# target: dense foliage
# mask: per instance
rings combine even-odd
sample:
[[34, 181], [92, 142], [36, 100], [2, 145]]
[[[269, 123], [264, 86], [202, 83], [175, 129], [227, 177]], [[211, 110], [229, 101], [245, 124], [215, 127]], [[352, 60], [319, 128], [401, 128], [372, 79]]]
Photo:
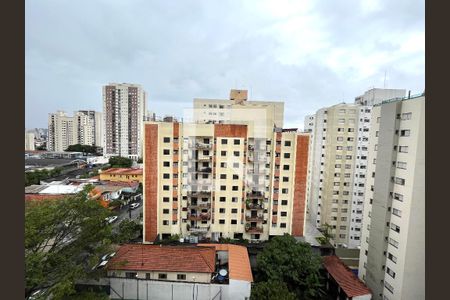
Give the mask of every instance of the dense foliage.
[[[278, 236], [273, 238], [264, 248], [257, 258], [257, 274], [256, 278], [259, 286], [255, 291], [255, 293], [260, 291], [270, 289], [277, 285], [272, 282], [279, 282], [284, 283], [289, 291], [295, 294], [298, 299], [320, 299], [322, 292], [322, 286], [320, 273], [321, 263], [321, 257], [313, 252], [309, 244], [296, 241], [292, 236], [286, 234], [283, 236]], [[287, 295], [286, 298], [278, 298], [281, 299], [290, 299]], [[260, 282], [266, 282], [262, 286]]]
[[64, 151], [71, 152], [79, 152], [88, 153], [97, 154], [98, 150], [98, 147], [96, 146], [88, 145], [74, 144], [76, 145], [71, 145]]
[[112, 229], [112, 225], [106, 222], [105, 218], [111, 215], [110, 211], [102, 206], [96, 201], [88, 199], [87, 195], [92, 187], [86, 187], [83, 191], [76, 195], [57, 200], [30, 201], [25, 204], [25, 234], [26, 296], [38, 290], [46, 290], [47, 295], [51, 294], [54, 299], [61, 299], [75, 292], [74, 285], [76, 280], [90, 278], [96, 278], [101, 275], [101, 271], [92, 271], [92, 267], [98, 263], [101, 256], [111, 251], [112, 243], [116, 241], [127, 242], [136, 235], [130, 228], [136, 228], [136, 225], [130, 224], [119, 226], [115, 233]]
[[257, 283], [252, 287], [250, 300], [296, 300], [296, 295], [288, 290], [287, 286], [284, 282], [274, 281], [266, 281]]
[[112, 168], [129, 168], [132, 166], [133, 162], [133, 160], [128, 158], [118, 156], [114, 156], [109, 159], [109, 163]]
[[61, 174], [62, 168], [56, 167], [56, 168], [49, 170], [45, 169], [32, 171], [25, 172], [25, 186], [33, 185], [34, 184], [39, 185], [41, 180], [45, 180], [59, 175]]

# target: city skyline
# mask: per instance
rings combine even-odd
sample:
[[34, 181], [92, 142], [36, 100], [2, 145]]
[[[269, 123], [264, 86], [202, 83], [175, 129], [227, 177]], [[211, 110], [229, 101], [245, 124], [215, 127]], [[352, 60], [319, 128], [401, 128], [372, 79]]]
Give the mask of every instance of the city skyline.
[[[71, 111], [82, 109], [102, 110], [102, 86], [111, 82], [125, 82], [141, 84], [148, 93], [147, 108], [161, 115], [171, 114], [180, 117], [184, 108], [191, 108], [193, 98], [226, 98], [229, 88], [249, 89], [249, 100], [273, 99], [286, 102], [286, 127], [302, 127], [304, 116], [320, 109], [343, 101], [351, 104], [356, 96], [373, 87], [410, 89], [412, 94], [424, 92], [424, 3], [366, 1], [319, 7], [317, 3], [264, 2], [220, 3], [179, 2], [176, 7], [168, 3], [139, 3], [123, 6], [119, 4], [104, 6], [99, 2], [89, 3], [89, 10], [78, 13], [84, 3], [51, 3], [42, 2], [26, 4], [26, 128], [45, 127], [49, 112], [60, 110]], [[122, 22], [109, 23], [109, 15], [120, 13]]]

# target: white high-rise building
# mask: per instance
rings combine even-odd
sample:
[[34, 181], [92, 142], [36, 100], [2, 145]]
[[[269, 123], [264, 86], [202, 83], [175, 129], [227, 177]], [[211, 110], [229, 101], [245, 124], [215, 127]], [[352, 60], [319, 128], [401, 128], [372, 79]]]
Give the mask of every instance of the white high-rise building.
[[79, 144], [97, 146], [101, 147], [103, 145], [102, 130], [101, 121], [102, 123], [101, 113], [93, 111], [81, 110], [74, 112], [74, 116], [68, 116], [65, 112], [61, 111], [49, 114], [47, 147], [48, 151], [56, 151], [61, 152], [66, 150], [71, 145]]
[[35, 149], [35, 136], [34, 132], [25, 132], [25, 150], [28, 151], [34, 151]]
[[373, 292], [373, 299], [394, 300], [425, 299], [425, 95], [404, 99], [387, 101], [373, 107], [372, 113], [367, 175], [368, 175], [365, 193], [363, 227], [359, 267], [359, 276]]
[[372, 106], [380, 103], [384, 100], [396, 98], [401, 98], [405, 96], [406, 92], [406, 90], [402, 89], [390, 89], [372, 88], [364, 93], [364, 94], [355, 98], [355, 103], [358, 104], [365, 106]]
[[103, 86], [103, 112], [105, 140], [104, 153], [105, 156], [121, 156], [136, 159], [142, 156], [143, 127], [146, 111], [146, 94], [140, 85], [123, 83], [122, 84], [114, 83]]

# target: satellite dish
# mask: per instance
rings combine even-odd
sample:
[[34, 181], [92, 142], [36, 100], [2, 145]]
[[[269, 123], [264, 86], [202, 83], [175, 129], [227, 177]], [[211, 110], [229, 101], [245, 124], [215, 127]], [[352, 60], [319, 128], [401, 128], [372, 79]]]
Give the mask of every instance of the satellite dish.
[[226, 271], [228, 270], [222, 269], [219, 271], [219, 275], [223, 277], [227, 276], [228, 272]]

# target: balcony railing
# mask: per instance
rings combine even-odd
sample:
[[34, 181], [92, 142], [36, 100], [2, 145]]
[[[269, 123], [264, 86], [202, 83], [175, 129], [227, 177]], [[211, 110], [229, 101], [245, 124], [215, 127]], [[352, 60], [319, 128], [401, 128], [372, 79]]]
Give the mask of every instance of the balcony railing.
[[189, 226], [187, 230], [191, 232], [198, 232], [205, 233], [209, 231], [210, 227], [210, 226], [205, 227], [195, 226]]
[[264, 198], [264, 193], [260, 191], [250, 191], [252, 192], [247, 192], [247, 197], [252, 199], [255, 198]]
[[246, 232], [249, 233], [262, 233], [263, 231], [263, 227], [257, 226], [256, 227], [246, 226], [245, 229]]
[[250, 215], [246, 215], [245, 219], [246, 221], [255, 222], [262, 222], [264, 220], [263, 215], [252, 216]]
[[196, 142], [198, 143], [190, 143], [188, 144], [188, 148], [199, 149], [211, 149], [212, 147], [212, 145], [208, 144], [200, 143]]
[[259, 203], [247, 202], [246, 204], [246, 208], [249, 209], [264, 209], [264, 207], [263, 203]]
[[187, 194], [188, 197], [194, 197], [209, 196], [211, 195], [211, 191], [208, 191], [204, 190], [202, 191], [188, 191]]
[[194, 203], [188, 202], [187, 204], [188, 206], [194, 208], [192, 207], [205, 208], [209, 208], [211, 207], [211, 203]]
[[204, 213], [196, 214], [188, 213], [188, 219], [191, 220], [197, 221], [204, 220], [209, 220], [211, 217], [210, 213]]

